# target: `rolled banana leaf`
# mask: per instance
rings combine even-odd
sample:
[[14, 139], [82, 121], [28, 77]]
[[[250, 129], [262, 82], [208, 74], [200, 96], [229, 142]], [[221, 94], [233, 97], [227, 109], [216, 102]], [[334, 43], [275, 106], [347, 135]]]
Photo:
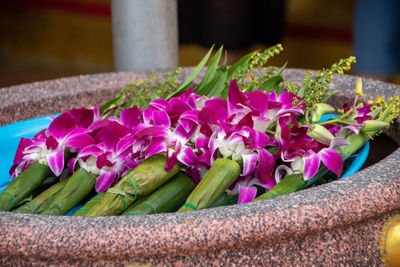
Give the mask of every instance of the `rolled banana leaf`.
[[239, 176], [241, 169], [240, 165], [235, 161], [228, 159], [218, 158], [214, 163], [206, 174], [200, 182], [189, 196], [186, 201], [183, 205], [177, 212], [193, 211], [194, 210], [208, 208]]
[[183, 204], [189, 195], [195, 187], [195, 185], [191, 178], [181, 172], [176, 175], [169, 181], [154, 192], [148, 197], [143, 199], [138, 205], [133, 205], [126, 211], [121, 215], [135, 215], [152, 214], [168, 212], [172, 211]]
[[86, 214], [86, 216], [105, 216], [118, 215], [127, 210], [130, 205], [141, 196], [144, 196], [151, 193], [173, 177], [179, 171], [179, 167], [176, 164], [170, 172], [166, 172], [165, 169], [167, 158], [162, 155], [154, 155], [143, 162], [121, 179], [115, 186], [108, 189], [102, 199], [93, 206]]
[[74, 207], [88, 195], [94, 188], [97, 177], [83, 169], [78, 169], [69, 179], [66, 184], [63, 188], [45, 208], [40, 214], [47, 215], [65, 215], [68, 211]]
[[42, 184], [42, 183], [51, 173], [50, 167], [39, 163], [40, 162], [35, 162], [27, 169], [12, 181], [0, 195], [0, 211], [9, 211], [15, 207], [28, 196], [37, 188]]
[[51, 203], [57, 194], [64, 188], [68, 181], [69, 181], [70, 177], [67, 177], [50, 187], [34, 198], [30, 201], [22, 205], [13, 211], [13, 212], [22, 213], [33, 213], [31, 214], [39, 213], [43, 211], [44, 207], [47, 207], [49, 203]]
[[84, 216], [86, 215], [89, 210], [90, 212], [91, 207], [93, 207], [96, 203], [100, 201], [106, 193], [104, 192], [96, 194], [94, 197], [93, 197], [87, 202], [85, 203], [83, 207], [82, 207], [73, 214], [73, 216]]

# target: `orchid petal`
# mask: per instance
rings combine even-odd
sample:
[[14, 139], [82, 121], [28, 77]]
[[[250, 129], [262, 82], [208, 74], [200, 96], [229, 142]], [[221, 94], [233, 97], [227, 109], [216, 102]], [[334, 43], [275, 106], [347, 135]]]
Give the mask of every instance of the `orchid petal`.
[[124, 126], [116, 122], [112, 122], [111, 124], [106, 127], [102, 128], [99, 133], [100, 138], [104, 145], [107, 150], [115, 150], [115, 148], [119, 140], [130, 133], [130, 131]]
[[304, 170], [303, 177], [306, 181], [312, 178], [317, 172], [319, 168], [320, 164], [320, 159], [319, 155], [315, 154], [305, 158], [304, 161]]
[[250, 202], [254, 200], [256, 196], [257, 192], [257, 188], [253, 186], [249, 187], [246, 187], [239, 184], [239, 195], [238, 204], [241, 204]]
[[154, 125], [158, 125], [163, 126], [167, 128], [168, 128], [171, 126], [171, 122], [169, 117], [166, 111], [155, 111], [157, 112], [153, 112], [153, 116]]
[[109, 159], [108, 155], [109, 155], [108, 153], [104, 153], [100, 155], [97, 158], [96, 162], [96, 166], [98, 169], [102, 169], [104, 167], [113, 167], [115, 164], [115, 162], [111, 162]]
[[274, 185], [274, 171], [275, 161], [273, 156], [265, 149], [260, 149], [258, 152], [258, 163], [255, 175], [263, 184], [269, 184]]
[[175, 151], [171, 149], [168, 149], [167, 152], [167, 160], [165, 170], [166, 172], [170, 172], [177, 163], [178, 163], [177, 156], [178, 153]]
[[229, 114], [235, 113], [235, 112], [242, 107], [238, 104], [245, 104], [246, 100], [247, 100], [245, 94], [240, 91], [238, 87], [237, 83], [235, 79], [233, 79], [230, 83], [228, 90], [227, 105]]
[[82, 135], [77, 135], [70, 137], [68, 137], [67, 141], [65, 144], [65, 146], [73, 148], [77, 148], [80, 149], [88, 146], [94, 143], [94, 139], [90, 135], [86, 134], [80, 134]]
[[114, 180], [116, 175], [116, 172], [114, 171], [106, 172], [108, 171], [101, 170], [100, 174], [96, 182], [95, 186], [96, 192], [100, 193], [106, 191], [110, 186]]
[[195, 166], [199, 160], [198, 159], [198, 158], [191, 148], [189, 147], [184, 147], [177, 156], [178, 161], [179, 161], [187, 166]]
[[63, 170], [64, 166], [64, 152], [62, 151], [57, 151], [57, 152], [47, 155], [47, 161], [53, 173], [57, 176], [59, 176]]
[[84, 148], [80, 151], [78, 156], [81, 158], [93, 155], [93, 156], [97, 157], [101, 155], [103, 152], [103, 151], [100, 147], [101, 145], [99, 144], [97, 145], [91, 145]]
[[155, 99], [157, 100], [153, 100], [149, 105], [149, 107], [153, 107], [159, 110], [166, 110], [168, 109], [170, 105], [168, 101], [163, 99]]
[[77, 127], [75, 122], [69, 113], [64, 113], [59, 116], [53, 121], [50, 124], [48, 128], [50, 134], [59, 140], [63, 139], [70, 131]]
[[181, 125], [180, 125], [174, 130], [173, 134], [177, 136], [180, 140], [181, 142], [185, 143], [191, 139], [196, 131], [196, 128], [194, 127], [187, 132], [188, 131], [185, 131], [183, 126]]
[[111, 123], [112, 123], [112, 120], [109, 120], [108, 118], [104, 120], [99, 120], [92, 123], [88, 128], [89, 131], [95, 131], [101, 128], [103, 128], [107, 126]]
[[251, 129], [250, 130], [250, 136], [249, 141], [252, 142], [248, 144], [251, 148], [258, 149], [264, 148], [269, 140], [269, 136], [264, 133]]
[[[293, 174], [293, 170], [288, 167], [285, 165], [281, 165], [277, 167], [275, 171], [275, 181], [277, 185], [282, 179], [288, 175], [289, 175]], [[283, 171], [284, 173], [286, 175], [283, 175]]]
[[182, 125], [186, 132], [190, 131], [193, 127], [197, 127], [199, 111], [197, 110], [189, 110], [191, 111], [186, 111], [186, 112], [182, 114], [179, 120], [180, 125]]
[[199, 121], [203, 123], [217, 124], [218, 121], [222, 121], [226, 119], [228, 117], [228, 113], [226, 105], [226, 101], [227, 100], [215, 97], [205, 102], [205, 107], [200, 111], [199, 116]]
[[23, 159], [24, 153], [22, 152], [34, 142], [30, 139], [22, 137], [20, 140], [16, 153], [14, 159], [13, 163], [16, 164], [20, 163]]
[[321, 159], [322, 161], [328, 169], [332, 171], [339, 177], [340, 177], [343, 169], [343, 160], [340, 154], [337, 152], [331, 149], [324, 149], [319, 152], [321, 155]]
[[128, 136], [119, 140], [116, 146], [116, 153], [119, 154], [120, 154], [132, 147], [132, 146], [134, 142], [135, 141], [134, 136], [130, 135], [131, 136]]
[[243, 161], [242, 176], [245, 176], [253, 172], [256, 166], [257, 160], [258, 157], [256, 153], [252, 154], [244, 154], [242, 155]]
[[348, 129], [355, 133], [356, 134], [360, 133], [359, 132], [359, 127], [354, 125], [349, 125], [342, 128], [344, 129]]
[[150, 126], [145, 128], [144, 128], [139, 131], [135, 134], [136, 138], [140, 139], [148, 136], [157, 137], [163, 137], [167, 134], [167, 130], [165, 127], [161, 126]]
[[88, 128], [93, 122], [95, 118], [98, 117], [98, 109], [85, 108], [82, 108], [78, 109], [72, 109], [67, 113], [70, 113], [72, 119], [76, 122], [77, 126], [85, 128]]
[[268, 97], [263, 91], [259, 90], [257, 90], [250, 92], [246, 93], [247, 98], [248, 96], [249, 102], [254, 111], [256, 111], [260, 114], [264, 114], [267, 110], [268, 106]]
[[329, 148], [332, 149], [343, 146], [347, 145], [350, 143], [347, 140], [341, 137], [335, 137], [331, 142]]
[[280, 101], [283, 105], [285, 109], [290, 108], [292, 108], [293, 99], [297, 99], [297, 102], [300, 103], [300, 107], [299, 109], [302, 114], [303, 110], [304, 108], [305, 110], [305, 102], [304, 100], [293, 93], [291, 92], [284, 92], [279, 95], [279, 103]]
[[52, 149], [54, 150], [58, 148], [59, 144], [55, 137], [51, 136], [49, 136], [46, 141], [46, 145], [47, 149], [51, 150]]
[[139, 109], [137, 106], [133, 106], [135, 107], [125, 109], [120, 112], [120, 118], [123, 125], [129, 128], [134, 128], [141, 120], [141, 114]]
[[146, 149], [145, 153], [145, 157], [146, 159], [158, 153], [167, 151], [166, 150], [166, 146], [164, 141], [165, 141], [163, 137], [157, 137], [152, 139], [150, 143]]
[[77, 163], [79, 158], [77, 157], [73, 157], [75, 158], [72, 158], [68, 161], [67, 166], [68, 164], [68, 168], [71, 173], [74, 173], [76, 164]]

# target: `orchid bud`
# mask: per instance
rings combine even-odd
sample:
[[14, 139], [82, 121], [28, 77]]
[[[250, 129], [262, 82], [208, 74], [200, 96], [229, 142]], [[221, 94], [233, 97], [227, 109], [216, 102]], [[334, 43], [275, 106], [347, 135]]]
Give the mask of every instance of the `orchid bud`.
[[368, 120], [363, 122], [364, 126], [362, 129], [362, 130], [366, 132], [377, 131], [384, 129], [390, 126], [390, 124], [386, 122], [378, 120]]
[[356, 94], [361, 97], [365, 96], [364, 95], [362, 91], [362, 79], [359, 77], [356, 82]]
[[312, 111], [311, 112], [311, 120], [312, 122], [316, 122], [320, 121], [322, 115], [325, 114], [331, 113], [335, 111], [335, 109], [331, 106], [325, 103], [319, 103], [314, 105], [315, 109]]
[[331, 140], [334, 139], [334, 136], [323, 126], [319, 124], [314, 124], [312, 130], [311, 130], [307, 132], [307, 135], [311, 137], [316, 141], [323, 144], [328, 145], [330, 145]]

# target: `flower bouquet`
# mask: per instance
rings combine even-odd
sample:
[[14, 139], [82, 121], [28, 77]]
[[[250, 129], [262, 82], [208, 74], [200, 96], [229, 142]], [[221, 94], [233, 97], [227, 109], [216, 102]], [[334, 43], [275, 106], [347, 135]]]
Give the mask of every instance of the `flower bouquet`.
[[[54, 118], [48, 127], [31, 138], [21, 138], [10, 172], [12, 181], [0, 196], [0, 210], [49, 215], [64, 215], [79, 203], [84, 205], [73, 215], [80, 216], [134, 215], [176, 211], [181, 212], [272, 198], [304, 189], [316, 183], [324, 182], [341, 176], [345, 161], [373, 137], [389, 126], [399, 113], [399, 98], [385, 99], [381, 98], [366, 103], [359, 100], [363, 97], [361, 78], [357, 81], [353, 103], [343, 103], [343, 109], [337, 110], [325, 102], [336, 92], [327, 90], [333, 74], [340, 74], [349, 69], [355, 58], [343, 59], [326, 70], [306, 74], [301, 84], [283, 80], [282, 73], [285, 68], [264, 67], [268, 59], [283, 50], [279, 44], [262, 52], [250, 53], [231, 66], [219, 65], [223, 51], [221, 47], [209, 61], [212, 49], [180, 86], [177, 82], [178, 69], [157, 78], [155, 74], [148, 79], [137, 81], [124, 87], [118, 95], [100, 108], [90, 107], [70, 110]], [[209, 62], [200, 84], [194, 85], [193, 80]], [[337, 114], [326, 121], [321, 120], [323, 114]]]

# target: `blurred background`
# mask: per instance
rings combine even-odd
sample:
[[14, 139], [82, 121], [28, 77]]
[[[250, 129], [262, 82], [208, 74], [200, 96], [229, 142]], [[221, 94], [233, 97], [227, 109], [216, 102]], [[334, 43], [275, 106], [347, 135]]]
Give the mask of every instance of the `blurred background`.
[[[206, 0], [200, 1], [178, 0], [179, 36], [179, 66], [193, 66], [201, 59], [212, 44], [223, 44], [228, 51], [228, 63], [234, 61], [248, 52], [282, 42], [285, 51], [270, 61], [271, 65], [281, 66], [288, 60], [288, 67], [314, 69], [326, 68], [341, 58], [357, 55], [359, 64], [352, 70], [359, 74], [391, 82], [399, 83], [398, 64], [387, 68], [379, 63], [386, 64], [381, 55], [377, 54], [375, 58], [363, 59], [384, 44], [385, 36], [377, 38], [373, 37], [370, 24], [375, 25], [376, 7], [372, 7], [366, 2], [376, 2], [380, 3], [386, 1], [326, 0]], [[2, 2], [0, 13], [0, 87], [68, 76], [113, 71], [112, 29], [110, 0], [14, 0]], [[400, 51], [398, 32], [394, 30], [386, 34], [397, 38], [387, 45], [394, 51], [384, 52], [388, 59], [400, 60], [390, 53]], [[397, 30], [400, 24], [398, 13], [399, 9], [394, 9], [393, 19], [388, 14], [387, 10], [381, 10], [388, 21], [379, 26], [384, 28], [394, 24], [392, 20], [398, 20]], [[360, 6], [360, 2], [365, 2], [367, 7]], [[378, 34], [383, 28], [376, 28]], [[393, 10], [393, 6], [387, 9]]]

